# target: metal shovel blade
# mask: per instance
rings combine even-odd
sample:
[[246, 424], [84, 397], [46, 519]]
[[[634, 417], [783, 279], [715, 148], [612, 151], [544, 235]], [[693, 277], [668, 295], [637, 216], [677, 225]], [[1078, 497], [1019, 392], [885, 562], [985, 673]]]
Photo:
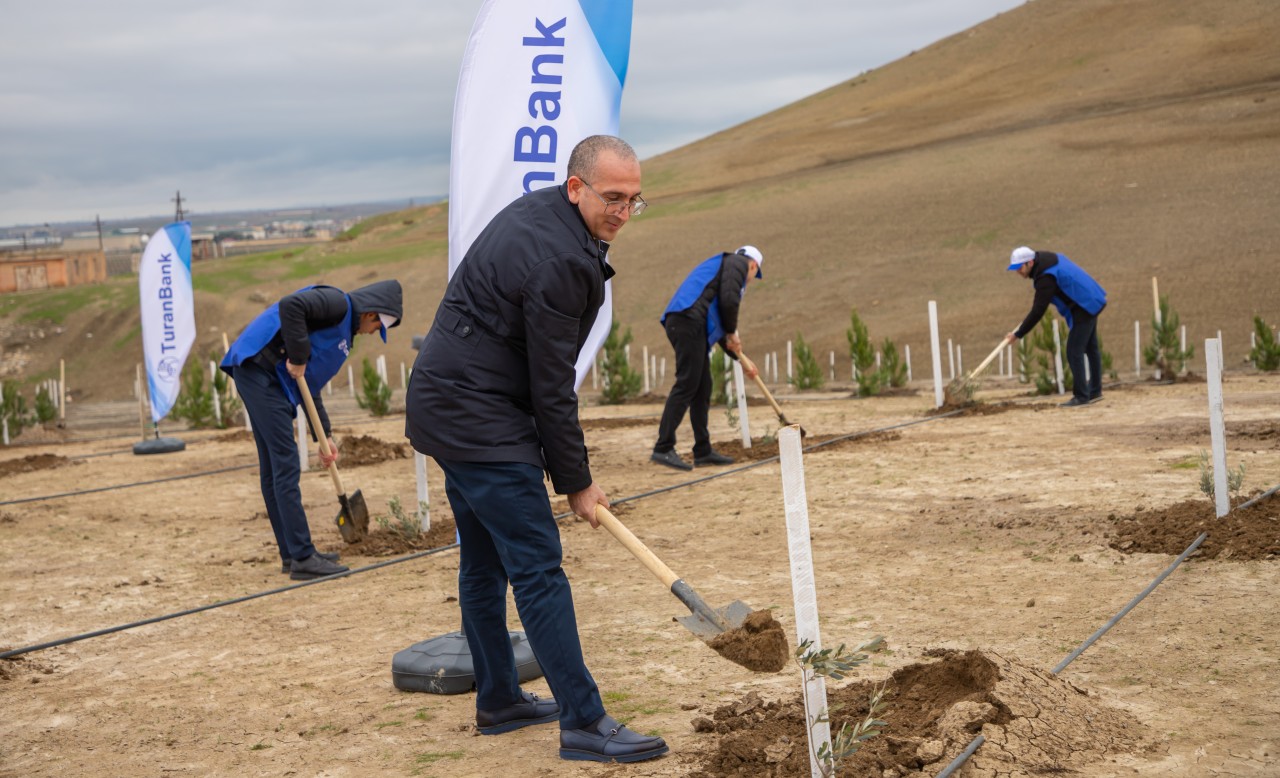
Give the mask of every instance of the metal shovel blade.
[[334, 521], [337, 525], [344, 542], [351, 544], [360, 542], [367, 532], [369, 517], [367, 506], [361, 492], [358, 490], [349, 496], [344, 494], [339, 495], [340, 509]]
[[719, 624], [696, 611], [686, 616], [676, 617], [676, 620], [698, 637], [704, 640], [709, 640], [728, 630], [740, 628], [748, 615], [752, 614], [752, 609], [740, 600], [736, 600], [723, 607], [714, 609], [712, 613]]

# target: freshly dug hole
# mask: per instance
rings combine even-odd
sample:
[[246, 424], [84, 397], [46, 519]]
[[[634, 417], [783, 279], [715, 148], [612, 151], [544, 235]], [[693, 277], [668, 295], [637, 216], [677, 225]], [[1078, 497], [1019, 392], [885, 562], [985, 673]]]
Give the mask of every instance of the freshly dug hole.
[[754, 611], [746, 617], [741, 627], [731, 629], [716, 636], [708, 644], [722, 656], [748, 669], [759, 672], [778, 672], [786, 666], [790, 656], [788, 644], [780, 623], [773, 618], [771, 610]]

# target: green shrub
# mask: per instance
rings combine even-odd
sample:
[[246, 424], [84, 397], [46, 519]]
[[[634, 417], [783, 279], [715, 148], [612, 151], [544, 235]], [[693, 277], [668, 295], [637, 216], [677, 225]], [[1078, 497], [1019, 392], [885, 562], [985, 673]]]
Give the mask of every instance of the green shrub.
[[857, 373], [858, 395], [864, 397], [877, 395], [884, 386], [884, 377], [875, 367], [875, 348], [869, 336], [867, 326], [853, 309], [850, 314], [851, 326], [846, 332], [850, 356]]
[[823, 371], [811, 348], [805, 341], [802, 334], [796, 333], [795, 352], [797, 364], [796, 372], [790, 382], [799, 390], [821, 389], [824, 385]]
[[23, 428], [32, 424], [33, 418], [26, 406], [26, 401], [19, 391], [17, 385], [12, 382], [6, 382], [0, 390], [0, 419], [8, 420], [8, 428], [11, 438], [18, 436]]
[[215, 416], [212, 389], [205, 383], [203, 367], [196, 361], [188, 361], [183, 370], [179, 393], [169, 414], [172, 418], [186, 420], [189, 426], [194, 429], [213, 428], [217, 426]]
[[38, 387], [35, 397], [35, 414], [37, 423], [43, 425], [55, 418], [57, 414], [57, 408], [47, 387], [43, 384]]
[[1144, 362], [1160, 371], [1162, 378], [1173, 380], [1185, 367], [1187, 361], [1194, 356], [1194, 346], [1182, 351], [1180, 343], [1180, 324], [1178, 314], [1172, 309], [1167, 296], [1159, 296], [1159, 316], [1153, 313], [1151, 343], [1143, 349]]
[[900, 357], [896, 346], [891, 339], [886, 337], [883, 341], [881, 349], [882, 357], [882, 366], [879, 372], [883, 375], [884, 380], [890, 386], [896, 388], [904, 386], [907, 382], [907, 367]]
[[362, 360], [362, 377], [360, 390], [356, 398], [359, 407], [369, 411], [374, 417], [380, 417], [388, 415], [390, 411], [391, 390], [370, 360], [366, 358]]
[[[1030, 357], [1028, 374], [1036, 387], [1036, 393], [1041, 395], [1057, 393], [1057, 386], [1055, 360], [1055, 341], [1053, 335], [1053, 316], [1045, 316], [1037, 327], [1022, 340], [1029, 342]], [[1062, 341], [1063, 384], [1064, 388], [1072, 386], [1073, 377], [1065, 356], [1065, 327], [1060, 329], [1059, 336]]]
[[626, 359], [626, 346], [632, 342], [633, 337], [629, 327], [624, 336], [619, 337], [620, 323], [615, 319], [611, 325], [609, 334], [603, 346], [602, 374], [602, 403], [607, 404], [622, 404], [627, 398], [638, 395], [641, 385], [642, 379], [640, 374], [631, 368]]
[[1270, 372], [1280, 368], [1280, 348], [1271, 329], [1260, 316], [1254, 316], [1255, 334], [1255, 344], [1250, 352], [1249, 359], [1257, 369]]

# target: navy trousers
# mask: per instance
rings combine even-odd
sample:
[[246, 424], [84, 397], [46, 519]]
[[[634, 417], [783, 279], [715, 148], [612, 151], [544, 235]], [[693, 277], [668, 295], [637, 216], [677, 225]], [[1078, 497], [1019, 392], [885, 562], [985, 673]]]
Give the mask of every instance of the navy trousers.
[[478, 710], [493, 710], [512, 705], [521, 699], [518, 678], [507, 622], [506, 595], [509, 581], [527, 638], [560, 709], [561, 729], [579, 729], [596, 721], [605, 713], [596, 683], [585, 666], [577, 630], [576, 618], [569, 582], [563, 570], [560, 537], [539, 468], [523, 463], [462, 462], [435, 458], [446, 475], [446, 493], [452, 508], [460, 541], [459, 594], [463, 627], [475, 668]]
[[258, 453], [261, 491], [282, 561], [302, 560], [315, 553], [305, 512], [301, 501], [299, 452], [294, 437], [295, 406], [287, 399], [276, 375], [254, 362], [246, 362], [234, 368], [236, 388], [249, 416]]
[[[1073, 397], [1081, 401], [1087, 401], [1102, 396], [1102, 366], [1099, 342], [1097, 336], [1097, 317], [1083, 311], [1073, 312], [1073, 325], [1069, 331], [1066, 347], [1067, 360], [1073, 375]], [[1085, 376], [1085, 365], [1087, 359], [1089, 375], [1087, 382]]]
[[706, 456], [712, 452], [709, 429], [709, 409], [713, 386], [708, 345], [706, 341], [705, 320], [676, 314], [668, 314], [664, 327], [675, 354], [675, 379], [666, 401], [660, 423], [658, 437], [653, 449], [654, 453], [664, 453], [675, 448], [677, 430], [687, 410], [694, 436], [693, 453], [695, 457]]

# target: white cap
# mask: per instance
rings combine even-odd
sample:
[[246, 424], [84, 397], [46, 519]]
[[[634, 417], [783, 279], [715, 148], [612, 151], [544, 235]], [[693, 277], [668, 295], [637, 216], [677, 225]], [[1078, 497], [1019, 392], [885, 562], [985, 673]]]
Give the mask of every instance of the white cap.
[[744, 245], [736, 250], [734, 253], [745, 256], [755, 261], [757, 265], [757, 269], [756, 278], [762, 278], [762, 270], [763, 256], [759, 249], [751, 245]]
[[1018, 269], [1024, 264], [1034, 260], [1035, 256], [1035, 251], [1028, 247], [1024, 246], [1016, 247], [1011, 253], [1010, 258], [1010, 263], [1006, 270], [1012, 271]]
[[380, 333], [384, 344], [386, 341], [387, 333], [387, 329], [396, 325], [398, 320], [395, 316], [385, 313], [378, 312], [381, 325], [381, 329]]

